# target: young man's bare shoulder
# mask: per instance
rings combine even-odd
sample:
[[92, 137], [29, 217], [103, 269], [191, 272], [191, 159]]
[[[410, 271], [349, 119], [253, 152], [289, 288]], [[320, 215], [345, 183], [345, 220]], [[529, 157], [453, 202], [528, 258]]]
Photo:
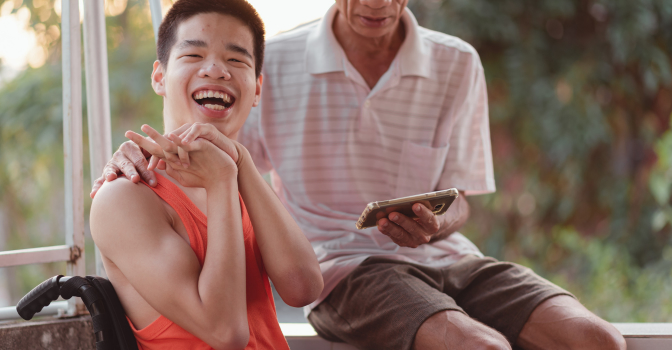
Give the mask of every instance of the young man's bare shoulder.
[[154, 191], [144, 184], [136, 184], [123, 177], [113, 181], [104, 183], [96, 195], [92, 203], [90, 218], [92, 234], [98, 245], [105, 244], [106, 238], [112, 236], [120, 239], [125, 235], [135, 235], [135, 231], [146, 230], [149, 225], [160, 225], [168, 222], [169, 218], [162, 200]]
[[[119, 179], [109, 182], [105, 182], [96, 195], [91, 205], [101, 205], [107, 207], [114, 207], [112, 209], [133, 202], [139, 201], [144, 204], [149, 204], [158, 203], [157, 199], [160, 199], [150, 188], [145, 185], [140, 183], [136, 184], [124, 177], [120, 177]], [[146, 209], [151, 209], [151, 205]]]

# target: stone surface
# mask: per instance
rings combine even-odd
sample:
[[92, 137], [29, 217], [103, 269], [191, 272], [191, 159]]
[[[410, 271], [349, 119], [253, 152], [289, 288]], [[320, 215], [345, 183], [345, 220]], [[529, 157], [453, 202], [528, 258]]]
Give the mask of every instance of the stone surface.
[[[26, 349], [35, 350], [49, 349], [54, 350], [95, 350], [95, 342], [90, 316], [66, 319], [47, 319], [39, 321], [8, 323], [0, 324], [0, 350], [22, 350]], [[667, 350], [672, 349], [672, 323], [656, 324], [647, 323], [635, 324], [618, 324], [614, 324], [625, 336], [629, 350]], [[297, 350], [355, 350], [352, 346], [341, 343], [331, 343], [316, 336], [304, 335], [286, 336], [290, 349]]]
[[92, 329], [91, 319], [87, 316], [74, 318], [53, 320], [35, 321], [6, 324], [0, 324], [0, 350], [18, 350], [31, 349], [39, 350], [43, 349], [58, 350], [95, 350], [95, 338]]

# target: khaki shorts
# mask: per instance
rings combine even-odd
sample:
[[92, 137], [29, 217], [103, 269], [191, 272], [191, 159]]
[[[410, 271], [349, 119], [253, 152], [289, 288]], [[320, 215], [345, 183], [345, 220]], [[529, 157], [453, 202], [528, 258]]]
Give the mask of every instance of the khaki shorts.
[[342, 280], [322, 303], [312, 310], [308, 319], [320, 336], [330, 341], [350, 343], [359, 349], [411, 349], [415, 335], [422, 323], [435, 313], [446, 310], [457, 310], [499, 331], [513, 344], [533, 310], [542, 302], [554, 296], [571, 294], [541, 277], [528, 268], [515, 264], [470, 255], [447, 267], [435, 268], [389, 259], [374, 257], [369, 258]]

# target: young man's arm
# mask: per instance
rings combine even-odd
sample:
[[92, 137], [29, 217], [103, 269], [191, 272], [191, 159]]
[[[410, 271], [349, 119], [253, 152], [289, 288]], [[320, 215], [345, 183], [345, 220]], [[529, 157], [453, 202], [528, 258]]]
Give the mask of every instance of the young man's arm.
[[318, 262], [312, 247], [299, 227], [257, 170], [247, 149], [239, 143], [228, 138], [222, 134], [211, 124], [194, 123], [185, 131], [181, 132], [180, 138], [188, 143], [200, 138], [208, 140], [236, 160], [238, 171], [238, 187], [247, 208], [257, 239], [266, 270], [280, 296], [287, 305], [297, 307], [307, 305], [318, 298], [323, 288], [323, 281]]
[[316, 300], [322, 291], [323, 287], [323, 281], [320, 268], [315, 254], [310, 244], [301, 230], [282, 204], [271, 187], [266, 182], [257, 170], [247, 149], [240, 144], [235, 142], [238, 156], [239, 189], [248, 211], [255, 232], [266, 269], [276, 289], [284, 302], [291, 306], [298, 307], [305, 306]]
[[207, 254], [202, 269], [191, 247], [173, 228], [160, 198], [144, 185], [136, 185], [125, 179], [107, 183], [101, 188], [92, 205], [91, 214], [91, 228], [93, 237], [102, 254], [117, 266], [135, 289], [155, 310], [216, 349], [245, 347], [250, 337], [246, 314], [245, 261], [241, 216], [236, 177], [227, 176], [213, 182], [213, 186], [206, 189], [208, 197], [207, 204], [208, 229], [207, 252], [217, 252]]

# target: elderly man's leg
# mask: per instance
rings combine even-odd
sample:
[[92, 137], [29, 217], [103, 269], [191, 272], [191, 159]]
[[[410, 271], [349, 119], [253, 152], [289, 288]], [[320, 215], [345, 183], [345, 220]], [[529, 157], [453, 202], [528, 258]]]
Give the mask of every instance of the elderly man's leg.
[[416, 335], [413, 348], [415, 350], [430, 349], [453, 349], [457, 350], [462, 349], [468, 350], [475, 349], [510, 350], [511, 346], [504, 336], [495, 330], [471, 318], [462, 312], [454, 311], [442, 311], [427, 319], [421, 326]]
[[468, 256], [442, 270], [446, 279], [444, 291], [455, 299], [457, 303], [467, 314], [502, 333], [510, 343], [526, 350], [543, 349], [624, 349], [625, 345], [620, 333], [608, 323], [600, 319], [585, 308], [568, 292], [544, 279], [528, 268], [514, 263], [500, 262], [491, 258], [480, 258], [473, 256]]
[[568, 296], [556, 296], [545, 301], [536, 308], [526, 323], [517, 340], [517, 344], [526, 350], [543, 349], [570, 349], [574, 350], [587, 349], [626, 349], [625, 340], [618, 330], [609, 323], [601, 319], [588, 310], [575, 299]]
[[502, 335], [467, 316], [452, 297], [443, 292], [445, 278], [439, 269], [382, 258], [372, 257], [365, 261], [338, 284], [326, 299], [311, 312], [308, 319], [320, 336], [328, 340], [346, 342], [355, 346], [359, 349], [381, 349], [410, 350], [414, 346], [419, 349], [510, 349], [506, 340]]

